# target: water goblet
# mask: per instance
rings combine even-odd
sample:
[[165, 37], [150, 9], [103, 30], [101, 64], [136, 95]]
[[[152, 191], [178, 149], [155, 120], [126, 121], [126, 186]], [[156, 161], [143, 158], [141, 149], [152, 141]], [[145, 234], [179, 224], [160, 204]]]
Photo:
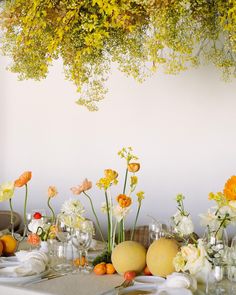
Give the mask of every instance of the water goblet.
[[[88, 250], [92, 242], [93, 232], [94, 234], [94, 229], [92, 221], [87, 220], [80, 222], [79, 228], [74, 229], [74, 233], [72, 241], [73, 244], [77, 249], [79, 256], [79, 260], [80, 262], [79, 267], [77, 271], [74, 271], [74, 273], [81, 272], [88, 273], [93, 269], [89, 266], [88, 259]], [[84, 253], [84, 258], [85, 262], [83, 266], [82, 265], [82, 259]]]
[[56, 236], [57, 238], [61, 243], [60, 247], [57, 252], [56, 256], [60, 255], [60, 258], [64, 258], [64, 261], [60, 260], [62, 262], [54, 266], [54, 270], [65, 273], [72, 271], [72, 265], [67, 258], [67, 249], [68, 243], [71, 239], [72, 237], [72, 233], [73, 229], [68, 225], [66, 223], [63, 217], [59, 215], [56, 220]]

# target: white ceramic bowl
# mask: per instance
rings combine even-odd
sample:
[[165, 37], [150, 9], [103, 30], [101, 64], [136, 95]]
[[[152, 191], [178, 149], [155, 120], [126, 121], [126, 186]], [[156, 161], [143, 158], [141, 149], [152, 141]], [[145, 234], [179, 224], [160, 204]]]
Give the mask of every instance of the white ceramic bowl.
[[134, 278], [135, 283], [140, 284], [152, 284], [159, 285], [165, 282], [165, 279], [161, 277], [157, 276], [138, 276]]

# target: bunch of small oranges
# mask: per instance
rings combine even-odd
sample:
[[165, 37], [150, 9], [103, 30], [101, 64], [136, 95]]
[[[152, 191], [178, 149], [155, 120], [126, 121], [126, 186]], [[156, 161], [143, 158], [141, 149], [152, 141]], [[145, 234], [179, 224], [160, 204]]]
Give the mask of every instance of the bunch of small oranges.
[[94, 270], [93, 270], [96, 275], [113, 274], [116, 272], [116, 271], [112, 263], [108, 263], [102, 262], [98, 264], [94, 267]]

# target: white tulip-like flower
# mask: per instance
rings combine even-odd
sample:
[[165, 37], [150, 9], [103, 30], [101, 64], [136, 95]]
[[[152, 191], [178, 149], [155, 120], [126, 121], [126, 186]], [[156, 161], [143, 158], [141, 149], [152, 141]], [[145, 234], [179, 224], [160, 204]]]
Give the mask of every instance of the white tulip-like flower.
[[113, 210], [113, 214], [117, 221], [118, 222], [119, 222], [123, 219], [129, 214], [131, 206], [123, 208], [118, 205], [116, 206], [115, 206]]

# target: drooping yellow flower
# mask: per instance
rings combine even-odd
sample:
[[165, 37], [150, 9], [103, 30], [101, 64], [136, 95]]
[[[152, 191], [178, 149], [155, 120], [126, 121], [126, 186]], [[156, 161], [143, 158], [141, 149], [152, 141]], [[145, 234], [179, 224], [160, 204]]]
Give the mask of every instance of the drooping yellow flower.
[[0, 185], [0, 202], [6, 201], [12, 198], [14, 194], [14, 182], [7, 182]]
[[138, 177], [136, 176], [131, 176], [130, 180], [131, 180], [130, 186], [133, 187], [137, 185], [138, 181]]
[[58, 193], [57, 188], [54, 186], [49, 186], [48, 189], [48, 198], [52, 198], [56, 196]]
[[229, 178], [225, 184], [224, 191], [223, 191], [225, 196], [227, 200], [232, 201], [232, 200], [236, 200], [236, 176], [231, 176], [233, 177]]
[[138, 191], [140, 192], [136, 192], [138, 193], [136, 194], [138, 198], [138, 202], [141, 203], [144, 198], [144, 191]]
[[132, 202], [132, 199], [128, 196], [125, 195], [125, 194], [121, 194], [117, 196], [117, 202], [119, 203], [120, 207], [125, 208], [130, 206]]

